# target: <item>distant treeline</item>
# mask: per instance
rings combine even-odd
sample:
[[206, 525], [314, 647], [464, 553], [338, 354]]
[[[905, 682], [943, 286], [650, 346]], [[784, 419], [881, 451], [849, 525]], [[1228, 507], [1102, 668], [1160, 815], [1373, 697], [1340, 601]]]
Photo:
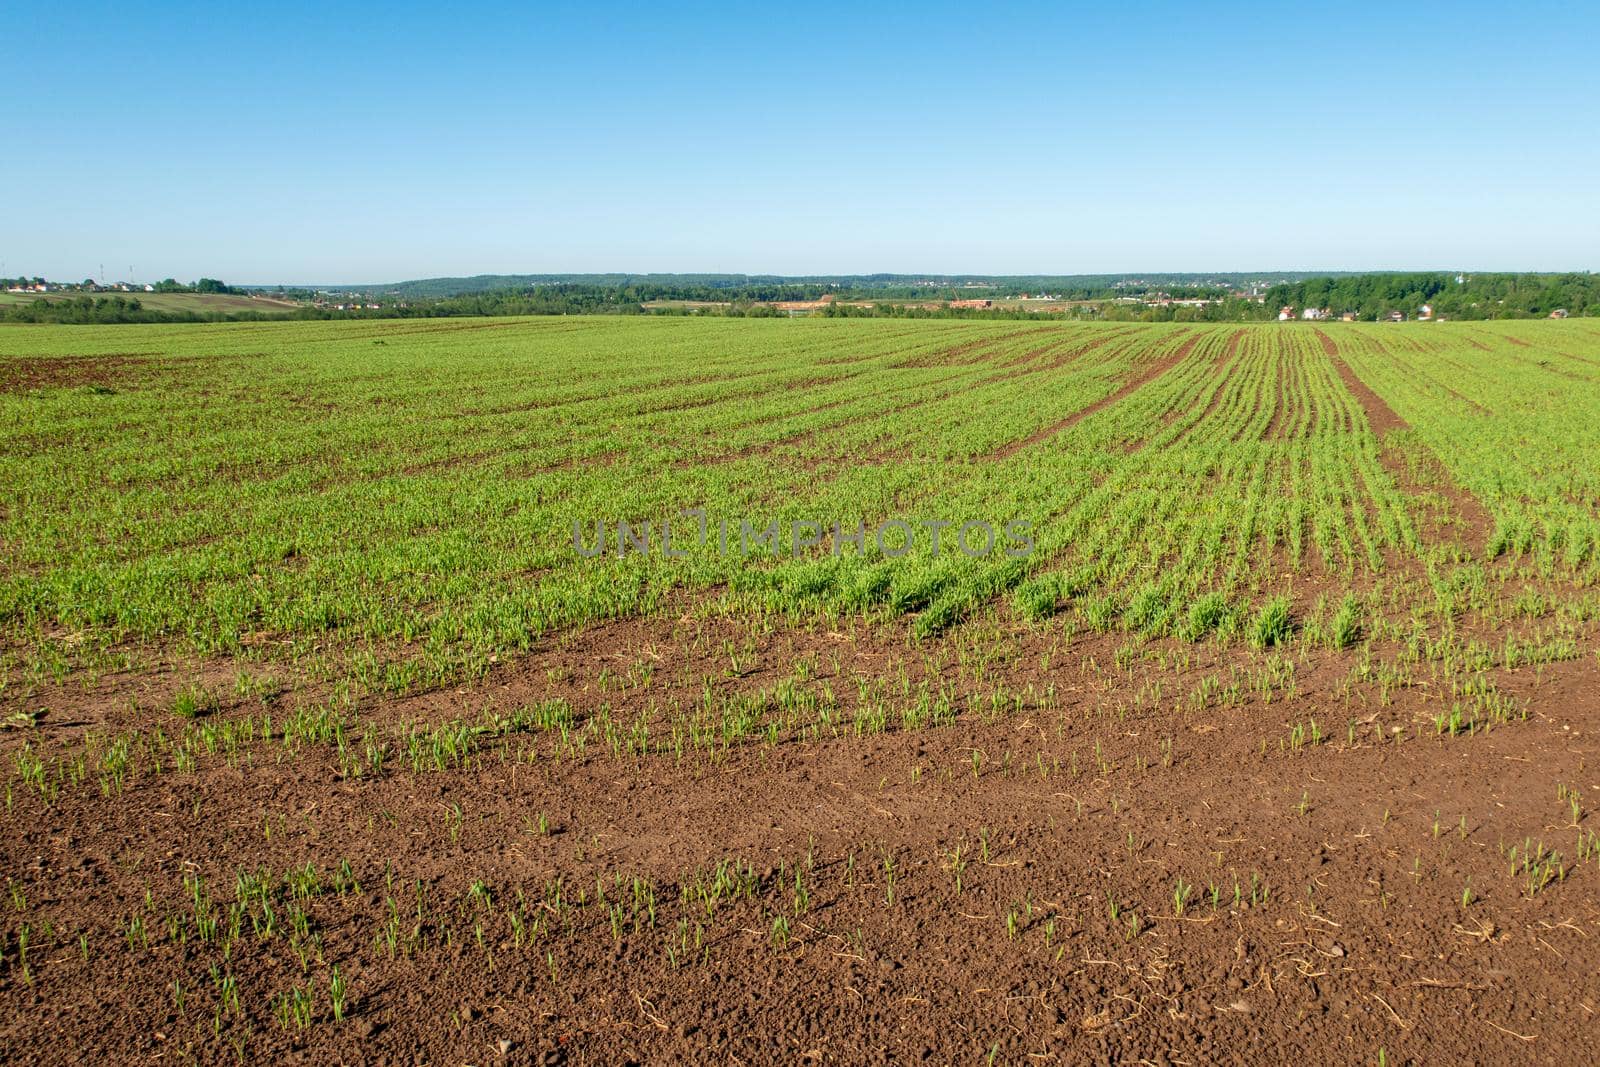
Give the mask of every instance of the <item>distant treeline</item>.
[[1263, 314], [1275, 315], [1281, 306], [1325, 308], [1335, 315], [1350, 312], [1366, 320], [1397, 311], [1413, 316], [1423, 304], [1430, 305], [1436, 317], [1471, 319], [1543, 317], [1561, 308], [1571, 315], [1600, 314], [1600, 275], [1585, 273], [1553, 274], [1526, 274], [1504, 273], [1464, 275], [1441, 273], [1407, 273], [1315, 278], [1273, 287], [1267, 291]]
[[[1170, 293], [1187, 288], [1222, 289], [1239, 288], [1265, 280], [1294, 281], [1315, 276], [1310, 272], [1273, 272], [1252, 273], [1026, 276], [881, 274], [797, 276], [718, 274], [570, 274], [496, 275], [415, 280], [377, 285], [336, 286], [323, 291], [359, 294], [378, 299], [431, 300], [471, 294], [525, 291], [536, 288], [591, 287], [634, 291], [641, 301], [660, 300], [726, 301], [815, 299], [828, 292], [885, 298], [953, 299], [962, 296], [999, 296], [1043, 292], [1069, 299], [1160, 289]], [[283, 295], [314, 291], [304, 287], [279, 290]]]
[[36, 299], [27, 303], [0, 306], [0, 322], [87, 324], [215, 322], [293, 317], [295, 313], [280, 315], [249, 311], [219, 312], [170, 311], [146, 308], [137, 297], [95, 297], [88, 295], [63, 299]]
[[[1276, 319], [1282, 306], [1327, 308], [1336, 316], [1347, 312], [1371, 321], [1397, 311], [1414, 318], [1423, 304], [1430, 304], [1437, 316], [1462, 319], [1542, 317], [1561, 307], [1573, 316], [1600, 314], [1600, 274], [1458, 274], [1439, 272], [1320, 276], [1274, 285], [1261, 300], [1237, 295], [1213, 284], [1197, 284], [1194, 276], [1158, 276], [1135, 280], [1114, 276], [1078, 277], [1068, 286], [1062, 278], [1009, 278], [994, 292], [916, 285], [892, 276], [851, 279], [755, 279], [739, 276], [690, 279], [695, 276], [634, 277], [612, 283], [548, 281], [533, 286], [391, 303], [376, 309], [307, 311], [301, 314], [318, 317], [423, 317], [566, 314], [712, 314], [759, 317], [785, 314], [766, 305], [777, 301], [815, 301], [831, 294], [836, 299], [818, 313], [834, 317], [1036, 319], [1042, 317], [1097, 318], [1116, 321], [1256, 321]], [[1000, 307], [983, 309], [917, 306], [980, 296], [999, 298], [1021, 292], [1046, 293], [1056, 300], [1087, 302], [1090, 306], [1052, 313]], [[1208, 300], [1200, 306], [1155, 302], [1156, 294], [1168, 300]], [[645, 308], [642, 304], [674, 301], [692, 306]], [[879, 301], [868, 307], [853, 306], [852, 301]]]
[[[891, 286], [869, 292], [840, 290], [835, 282], [742, 279], [735, 285], [677, 281], [616, 284], [559, 282], [427, 299], [390, 300], [377, 307], [306, 306], [284, 312], [157, 310], [144, 307], [138, 298], [81, 296], [0, 306], [0, 321], [85, 324], [209, 322], [276, 319], [413, 318], [585, 314], [722, 315], [732, 317], [776, 317], [787, 313], [770, 305], [779, 301], [815, 301], [830, 293], [836, 298], [816, 313], [832, 317], [955, 318], [1001, 319], [1090, 318], [1118, 321], [1257, 321], [1277, 318], [1280, 308], [1326, 308], [1333, 317], [1348, 313], [1365, 320], [1381, 319], [1396, 311], [1413, 318], [1426, 303], [1438, 318], [1471, 319], [1544, 317], [1561, 308], [1573, 316], [1600, 315], [1600, 274], [1515, 274], [1385, 273], [1307, 278], [1271, 287], [1261, 301], [1205, 285], [1183, 286], [1110, 279], [1106, 286], [1036, 286], [1056, 299], [1087, 302], [1070, 310], [1046, 313], [1014, 307], [962, 308], [930, 306], [973, 294], [914, 287], [908, 296]], [[1173, 300], [1208, 300], [1199, 306], [1157, 302], [1154, 293]], [[664, 301], [674, 306], [646, 308], [644, 304]], [[880, 301], [864, 308], [851, 301]]]

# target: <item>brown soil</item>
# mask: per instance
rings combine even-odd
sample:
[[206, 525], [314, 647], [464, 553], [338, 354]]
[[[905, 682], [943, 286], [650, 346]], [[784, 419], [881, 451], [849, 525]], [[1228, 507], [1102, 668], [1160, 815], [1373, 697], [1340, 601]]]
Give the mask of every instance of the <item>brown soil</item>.
[[1395, 430], [1409, 429], [1409, 424], [1390, 408], [1386, 401], [1357, 377], [1354, 372], [1338, 353], [1336, 343], [1319, 329], [1317, 334], [1346, 387], [1359, 401], [1366, 413], [1369, 425], [1376, 436], [1380, 438]]
[[[145, 648], [125, 671], [43, 684], [0, 675], [0, 767], [5, 768], [7, 833], [0, 835], [0, 1061], [66, 1063], [1210, 1063], [1316, 1057], [1333, 1062], [1567, 1063], [1600, 1045], [1600, 825], [1589, 809], [1600, 792], [1600, 660], [1593, 631], [1581, 633], [1576, 659], [1487, 674], [1513, 714], [1485, 731], [1449, 736], [1435, 718], [1470, 700], [1435, 662], [1403, 666], [1397, 648], [1277, 653], [1019, 625], [1001, 608], [932, 642], [913, 642], [906, 623], [750, 624], [685, 605], [682, 611], [549, 637], [473, 684], [398, 697], [358, 690], [343, 743], [360, 766], [370, 743], [386, 747], [384, 767], [355, 774], [336, 740], [281, 741], [286, 726], [334, 704], [343, 688], [272, 664], [273, 634], [246, 636], [253, 660], [174, 663]], [[1409, 493], [1445, 497], [1480, 547], [1490, 517], [1415, 440], [1318, 331], [1325, 349], [1385, 446], [1381, 457]], [[174, 755], [176, 694], [193, 681], [220, 698], [201, 723], [218, 728], [271, 718], [273, 738]], [[227, 953], [195, 923], [196, 876], [224, 927], [241, 878], [266, 871], [276, 927], [252, 909]], [[942, 725], [872, 727], [874, 702], [902, 709], [918, 686], [951, 695], [956, 712]], [[1172, 357], [1141, 367], [1111, 396], [1007, 449], [1009, 455], [1130, 394], [1190, 355], [1192, 337]], [[485, 725], [554, 698], [573, 709], [563, 727], [492, 732]], [[746, 872], [745, 893], [708, 905], [702, 892], [721, 863]], [[472, 747], [435, 765], [426, 739], [413, 766], [406, 740], [434, 730]], [[837, 700], [830, 730], [784, 722], [785, 699], [807, 710]], [[734, 739], [720, 710], [742, 698], [760, 721]], [[310, 863], [319, 883], [297, 903], [285, 879]], [[350, 990], [339, 1020], [328, 993], [335, 966]], [[1294, 603], [1348, 586], [1308, 577]], [[235, 687], [241, 669], [269, 681], [247, 699]], [[310, 989], [305, 1026], [293, 1019], [289, 993]], [[110, 776], [122, 740], [131, 766], [120, 786]], [[725, 740], [696, 746], [690, 727]], [[341, 861], [359, 884], [339, 887]]]
[[1417, 456], [1421, 477], [1414, 476], [1403, 460], [1386, 448], [1381, 458], [1393, 473], [1398, 467], [1397, 480], [1406, 493], [1414, 498], [1431, 490], [1448, 502], [1452, 529], [1436, 526], [1431, 535], [1433, 540], [1455, 540], [1475, 554], [1483, 553], [1495, 528], [1495, 519], [1475, 496], [1458, 485], [1449, 471], [1430, 450], [1418, 443], [1413, 450]]
[[[488, 738], [466, 764], [414, 772], [397, 753], [380, 775], [343, 776], [333, 745], [255, 742], [247, 759], [202, 754], [193, 772], [138, 762], [120, 796], [67, 780], [52, 806], [15, 779], [0, 859], [10, 883], [0, 975], [0, 1055], [10, 1062], [258, 1062], [487, 1063], [1236, 1062], [1304, 1057], [1371, 1062], [1559, 1062], [1600, 1040], [1600, 866], [1573, 848], [1595, 817], [1564, 802], [1557, 785], [1600, 791], [1600, 662], [1593, 657], [1500, 678], [1529, 715], [1475, 736], [1439, 736], [1430, 721], [1444, 695], [1418, 684], [1384, 699], [1369, 685], [1338, 692], [1360, 654], [1308, 654], [1295, 669], [1296, 689], [1185, 712], [1177, 699], [1140, 700], [1156, 678], [1177, 694], [1211, 673], [1271, 671], [1265, 654], [1156, 643], [1152, 655], [1189, 651], [1192, 664], [1164, 667], [1149, 654], [1112, 670], [1119, 640], [1003, 626], [974, 638], [1004, 652], [989, 668], [1011, 690], [1035, 694], [1005, 714], [966, 710], [950, 725], [856, 735], [844, 710], [842, 733], [663, 755], [564, 748], [554, 733]], [[545, 645], [474, 686], [397, 700], [363, 697], [361, 717], [381, 734], [563, 696], [577, 711], [575, 730], [607, 708], [614, 722], [695, 693], [768, 691], [809, 663], [802, 691], [830, 689], [852, 710], [857, 678], [922, 677], [932, 654], [937, 678], [965, 693], [952, 644], [916, 649], [897, 631], [775, 628], [754, 639], [729, 621], [663, 618], [612, 624]], [[314, 945], [303, 964], [290, 943], [288, 895], [274, 897], [282, 929], [258, 938], [248, 918], [228, 960], [195, 930], [185, 877], [197, 875], [224, 916], [239, 872], [265, 867], [275, 880], [310, 861], [322, 884], [303, 904]], [[107, 721], [90, 703], [125, 700], [114, 683], [50, 693], [50, 720]], [[750, 865], [754, 894], [707, 909], [694, 891], [727, 859]], [[1563, 877], [1533, 889], [1505, 851], [1526, 841], [1563, 852]], [[311, 983], [310, 1028], [280, 1022], [273, 998]], [[26, 738], [43, 753], [71, 752], [81, 727]], [[344, 1021], [334, 1021], [326, 984], [335, 965], [349, 985]], [[208, 968], [236, 977], [240, 1007], [228, 1008]], [[524, 939], [509, 921], [520, 890], [536, 934]], [[401, 947], [391, 956], [381, 938], [396, 899]], [[361, 889], [334, 890], [339, 861], [347, 859]], [[176, 728], [170, 716], [146, 710], [137, 726]], [[646, 689], [621, 682], [647, 664], [655, 674]], [[27, 735], [0, 734], [10, 764]], [[24, 922], [30, 935], [25, 973], [18, 940]]]
[[[1280, 439], [1286, 436], [1284, 426], [1290, 411], [1291, 385], [1289, 379], [1295, 372], [1294, 367], [1280, 362], [1276, 375], [1277, 398], [1273, 403], [1272, 415], [1267, 426], [1261, 433], [1261, 439], [1266, 440]], [[1281, 334], [1276, 336], [1277, 343], [1281, 345], [1283, 338]]]
[[[1446, 467], [1419, 442], [1413, 451], [1421, 453], [1421, 463], [1429, 484], [1421, 485], [1397, 449], [1386, 443], [1378, 458], [1408, 495], [1417, 496], [1419, 490], [1433, 489], [1449, 502], [1461, 531], [1455, 538], [1474, 553], [1482, 553], [1496, 526], [1493, 517], [1477, 498], [1457, 484]], [[1382, 441], [1393, 431], [1410, 429], [1409, 425], [1375, 392], [1363, 383], [1343, 359], [1337, 355], [1337, 346], [1319, 330], [1318, 334], [1345, 385], [1361, 404], [1374, 433]], [[1436, 537], [1451, 537], [1447, 532], [1436, 529], [1431, 533]]]
[[91, 356], [14, 357], [0, 360], [0, 393], [16, 393], [34, 389], [94, 386], [108, 388], [136, 381], [142, 368], [153, 361], [150, 357], [137, 354], [112, 354]]

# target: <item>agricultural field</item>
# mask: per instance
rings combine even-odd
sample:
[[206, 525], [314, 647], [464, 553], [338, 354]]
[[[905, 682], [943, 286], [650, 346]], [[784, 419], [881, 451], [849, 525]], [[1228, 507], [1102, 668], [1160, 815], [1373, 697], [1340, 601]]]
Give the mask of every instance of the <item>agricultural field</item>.
[[138, 300], [143, 308], [154, 311], [228, 314], [244, 311], [267, 313], [283, 313], [304, 306], [296, 302], [263, 295], [258, 297], [219, 293], [163, 292], [120, 292], [86, 293], [58, 290], [45, 293], [22, 293], [0, 292], [0, 306], [32, 303], [37, 300], [56, 301], [79, 299], [86, 296], [98, 299], [119, 297], [126, 300]]
[[6, 790], [0, 851], [0, 1058], [11, 1061], [594, 1063], [661, 1062], [1202, 1063], [1321, 1055], [1335, 1062], [1570, 1062], [1600, 1037], [1600, 321], [1187, 326], [906, 319], [545, 318], [0, 328], [0, 771]]

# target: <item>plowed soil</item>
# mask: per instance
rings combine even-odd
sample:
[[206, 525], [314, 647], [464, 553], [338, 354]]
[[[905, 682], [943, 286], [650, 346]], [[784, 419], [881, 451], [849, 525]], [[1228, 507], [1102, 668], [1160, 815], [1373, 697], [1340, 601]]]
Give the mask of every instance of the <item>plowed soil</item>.
[[[1500, 687], [1527, 715], [1470, 736], [1435, 729], [1442, 698], [1425, 681], [1390, 692], [1352, 678], [1360, 653], [1303, 654], [1293, 666], [1249, 649], [1155, 643], [1141, 657], [1114, 667], [1121, 640], [1005, 624], [973, 638], [996, 650], [981, 684], [956, 669], [963, 633], [917, 649], [898, 631], [773, 628], [729, 658], [748, 631], [730, 621], [666, 617], [609, 625], [545, 645], [465, 689], [357, 701], [360, 726], [381, 738], [561, 697], [582, 724], [608, 714], [623, 735], [673, 701], [781, 688], [842, 699], [837, 731], [750, 737], [722, 747], [640, 755], [593, 739], [580, 752], [553, 730], [484, 735], [466, 759], [414, 769], [397, 740], [382, 771], [348, 774], [332, 744], [257, 741], [158, 772], [138, 758], [120, 791], [101, 787], [96, 763], [47, 801], [13, 777], [0, 860], [9, 882], [0, 988], [0, 1056], [9, 1062], [620, 1063], [895, 1063], [1578, 1062], [1600, 1043], [1600, 867], [1580, 844], [1596, 818], [1567, 791], [1600, 798], [1600, 663], [1593, 657], [1500, 675]], [[43, 691], [38, 726], [0, 733], [8, 764], [24, 751], [71, 754], [90, 732], [179, 731], [166, 707], [165, 676], [147, 671]], [[857, 685], [903, 676], [961, 693], [952, 723], [857, 730]], [[252, 910], [227, 955], [198, 929], [191, 878], [198, 875], [225, 932], [240, 873], [265, 869], [279, 928], [262, 934]], [[1193, 711], [1183, 693], [1206, 676], [1258, 678], [1288, 669], [1295, 686], [1243, 684], [1237, 697]], [[280, 732], [293, 707], [327, 699], [314, 683], [290, 679], [268, 708]], [[319, 877], [297, 934], [285, 874], [310, 864]], [[217, 725], [264, 713], [255, 696], [211, 711]], [[1520, 856], [1562, 852], [1545, 882], [1522, 870]], [[706, 903], [719, 864], [746, 888]], [[999, 680], [1019, 699], [1000, 709], [973, 700]], [[311, 990], [304, 1026], [287, 1009], [289, 990]], [[348, 988], [338, 1021], [328, 991], [335, 966]]]

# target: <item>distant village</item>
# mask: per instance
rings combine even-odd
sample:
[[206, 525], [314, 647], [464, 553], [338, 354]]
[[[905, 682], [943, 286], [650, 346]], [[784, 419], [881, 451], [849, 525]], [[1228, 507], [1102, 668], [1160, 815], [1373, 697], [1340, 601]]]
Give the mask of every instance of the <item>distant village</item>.
[[41, 278], [29, 279], [5, 279], [4, 291], [13, 294], [44, 294], [54, 292], [110, 293], [115, 292], [123, 293], [156, 292], [156, 285], [126, 282], [100, 283], [89, 280], [77, 284], [70, 283], [48, 282]]
[[[1300, 309], [1297, 316], [1295, 306], [1285, 305], [1279, 309], [1278, 321], [1318, 321], [1336, 318], [1345, 322], [1359, 322], [1359, 317], [1354, 311], [1342, 311], [1336, 315], [1329, 307], [1307, 307]], [[1392, 310], [1379, 317], [1376, 321], [1397, 323], [1406, 321], [1427, 322], [1446, 322], [1446, 317], [1442, 315], [1436, 316], [1432, 305], [1424, 303], [1410, 317], [1402, 310]], [[1549, 312], [1548, 319], [1566, 319], [1569, 314], [1566, 308], [1558, 308]]]

